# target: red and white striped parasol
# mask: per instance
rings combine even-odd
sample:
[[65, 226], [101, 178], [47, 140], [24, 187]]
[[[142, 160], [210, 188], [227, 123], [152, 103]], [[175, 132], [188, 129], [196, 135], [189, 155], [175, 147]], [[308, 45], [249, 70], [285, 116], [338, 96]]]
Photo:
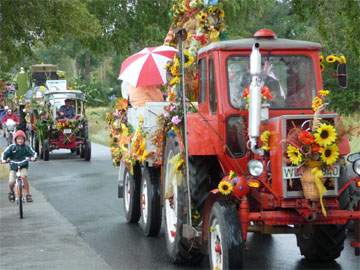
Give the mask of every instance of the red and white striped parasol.
[[124, 60], [121, 66], [118, 79], [123, 80], [127, 82], [136, 87], [141, 86], [146, 86], [161, 85], [166, 83], [166, 66], [167, 62], [171, 60], [177, 52], [177, 49], [169, 46], [161, 46], [157, 47], [146, 48]]

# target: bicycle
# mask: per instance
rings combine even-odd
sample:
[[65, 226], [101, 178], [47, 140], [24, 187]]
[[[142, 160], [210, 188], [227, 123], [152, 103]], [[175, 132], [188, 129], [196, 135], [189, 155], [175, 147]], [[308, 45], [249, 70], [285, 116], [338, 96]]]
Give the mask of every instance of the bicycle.
[[15, 186], [14, 185], [15, 194], [16, 198], [15, 199], [16, 202], [19, 207], [19, 213], [20, 219], [23, 219], [23, 204], [24, 204], [26, 200], [24, 196], [23, 197], [24, 180], [22, 176], [21, 175], [21, 165], [22, 165], [26, 162], [31, 161], [35, 161], [35, 159], [25, 158], [27, 159], [25, 159], [21, 161], [7, 161], [7, 163], [14, 164], [16, 164], [18, 169], [17, 168]]

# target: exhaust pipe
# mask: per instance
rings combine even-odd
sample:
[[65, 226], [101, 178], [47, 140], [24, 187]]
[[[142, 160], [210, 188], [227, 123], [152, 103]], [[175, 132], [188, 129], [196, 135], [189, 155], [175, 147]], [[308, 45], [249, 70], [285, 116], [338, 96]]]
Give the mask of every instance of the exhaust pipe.
[[260, 46], [258, 42], [253, 45], [252, 51], [250, 57], [250, 72], [252, 79], [250, 86], [250, 91], [249, 114], [249, 123], [248, 132], [250, 144], [250, 148], [252, 152], [256, 154], [263, 155], [264, 151], [257, 147], [257, 139], [260, 135], [261, 107], [261, 90], [263, 83], [260, 76], [261, 74], [261, 55], [259, 51]]

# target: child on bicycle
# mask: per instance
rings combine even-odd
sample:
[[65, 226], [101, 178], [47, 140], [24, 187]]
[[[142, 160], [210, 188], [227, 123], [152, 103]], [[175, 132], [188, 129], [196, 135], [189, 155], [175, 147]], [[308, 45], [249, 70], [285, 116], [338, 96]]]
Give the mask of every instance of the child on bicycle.
[[[35, 160], [38, 154], [29, 146], [25, 144], [26, 137], [25, 133], [21, 130], [17, 130], [14, 136], [14, 142], [16, 143], [10, 145], [6, 148], [2, 154], [1, 161], [2, 163], [6, 163], [8, 160], [17, 161], [17, 162], [25, 160], [27, 158], [31, 158], [31, 160]], [[15, 197], [14, 189], [16, 178], [16, 173], [19, 167], [15, 164], [10, 164], [9, 182], [9, 186], [10, 192], [9, 190], [8, 198], [10, 202], [15, 202]], [[27, 202], [33, 202], [32, 197], [29, 190], [29, 184], [27, 179], [29, 162], [27, 161], [21, 165], [20, 170], [20, 174], [24, 180], [24, 191], [25, 197]]]

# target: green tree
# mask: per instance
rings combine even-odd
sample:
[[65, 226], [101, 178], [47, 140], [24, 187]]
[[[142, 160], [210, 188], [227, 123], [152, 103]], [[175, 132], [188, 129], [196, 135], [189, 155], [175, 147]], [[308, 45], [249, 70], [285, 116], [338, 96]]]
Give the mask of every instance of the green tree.
[[7, 70], [13, 65], [25, 57], [32, 54], [32, 49], [40, 42], [47, 46], [62, 40], [66, 32], [66, 34], [75, 38], [85, 45], [92, 42], [100, 32], [100, 26], [96, 17], [89, 13], [86, 4], [79, 0], [74, 0], [70, 1], [64, 0], [49, 0], [45, 1], [33, 0], [0, 0], [0, 7], [0, 70]]

